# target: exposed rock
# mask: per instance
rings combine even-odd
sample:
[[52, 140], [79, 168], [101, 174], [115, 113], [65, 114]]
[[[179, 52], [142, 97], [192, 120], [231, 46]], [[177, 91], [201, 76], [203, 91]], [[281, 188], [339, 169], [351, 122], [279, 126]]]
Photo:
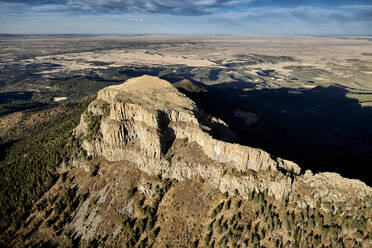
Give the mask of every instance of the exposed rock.
[[[221, 121], [206, 115], [199, 109], [194, 102], [181, 93], [170, 83], [157, 77], [144, 76], [133, 78], [120, 85], [110, 86], [99, 91], [97, 99], [90, 104], [86, 112], [82, 115], [80, 124], [75, 131], [75, 135], [84, 139], [82, 146], [89, 156], [102, 156], [111, 161], [127, 160], [136, 164], [138, 168], [152, 175], [162, 174], [163, 176], [180, 180], [200, 176], [222, 191], [237, 192], [246, 198], [251, 190], [266, 191], [279, 200], [291, 192], [305, 194], [302, 200], [312, 202], [314, 197], [326, 198], [330, 201], [345, 201], [350, 197], [363, 198], [367, 195], [372, 195], [372, 190], [361, 181], [345, 179], [334, 173], [322, 173], [314, 175], [307, 171], [304, 175], [300, 175], [301, 168], [293, 162], [278, 158], [274, 158], [263, 150], [215, 139], [208, 131], [214, 128], [216, 123], [223, 126], [228, 130], [227, 125]], [[102, 116], [99, 127], [99, 134], [92, 137], [88, 137], [92, 131], [88, 129], [92, 116]], [[346, 192], [356, 192], [352, 196]], [[192, 145], [192, 150], [186, 150]]]
[[302, 184], [302, 187], [308, 187], [310, 191], [312, 191], [315, 199], [319, 198], [331, 202], [336, 202], [354, 199], [362, 199], [367, 195], [371, 196], [371, 188], [364, 183], [359, 180], [343, 178], [339, 174], [335, 173], [326, 172], [324, 173], [320, 173], [313, 175], [309, 173], [297, 178], [295, 184]]
[[275, 159], [277, 160], [279, 167], [280, 167], [288, 171], [298, 175], [299, 173], [300, 175], [301, 168], [295, 163], [291, 161], [286, 160], [279, 158]]

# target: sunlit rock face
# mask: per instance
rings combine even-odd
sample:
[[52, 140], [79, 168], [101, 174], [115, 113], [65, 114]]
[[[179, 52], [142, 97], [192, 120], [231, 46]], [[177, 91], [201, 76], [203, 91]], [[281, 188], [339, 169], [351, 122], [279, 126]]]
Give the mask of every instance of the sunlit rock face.
[[[300, 174], [301, 169], [296, 163], [279, 158], [275, 158], [263, 150], [219, 140], [213, 137], [210, 131], [218, 124], [228, 130], [226, 124], [222, 121], [207, 115], [197, 107], [193, 101], [180, 92], [170, 83], [157, 77], [147, 76], [143, 76], [130, 79], [123, 84], [107, 87], [98, 92], [98, 98], [92, 102], [82, 116], [80, 124], [75, 130], [75, 137], [82, 137], [82, 147], [88, 155], [94, 157], [101, 156], [111, 161], [117, 161], [126, 160], [134, 163], [142, 170], [152, 175], [161, 174], [166, 177], [182, 180], [187, 178], [200, 177], [211, 182], [216, 188], [233, 193], [239, 192], [245, 198], [252, 190], [264, 191], [278, 199], [282, 199], [292, 192], [302, 196], [297, 200], [312, 205], [319, 198], [329, 201], [344, 201], [351, 197], [361, 198], [372, 194], [370, 188], [360, 181], [345, 179], [334, 173], [321, 173], [313, 176], [310, 172], [304, 175]], [[359, 193], [350, 196], [345, 192], [350, 191]], [[95, 118], [96, 125], [91, 124]], [[228, 137], [231, 132], [225, 132]], [[97, 130], [92, 130], [93, 125]]]

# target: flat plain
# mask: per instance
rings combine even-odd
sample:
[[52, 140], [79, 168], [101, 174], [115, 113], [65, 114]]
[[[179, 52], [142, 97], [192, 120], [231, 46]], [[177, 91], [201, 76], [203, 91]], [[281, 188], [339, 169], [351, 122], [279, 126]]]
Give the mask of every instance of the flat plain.
[[[139, 75], [141, 67], [146, 67], [148, 73], [171, 77], [173, 73], [208, 84], [247, 82], [247, 89], [275, 88], [286, 87], [297, 89], [307, 89], [319, 86], [339, 85], [348, 91], [347, 96], [356, 99], [364, 106], [371, 105], [372, 79], [372, 39], [368, 37], [328, 37], [234, 36], [175, 36], [147, 35], [143, 36], [30, 36], [2, 37], [0, 41], [0, 69], [3, 73], [1, 77], [1, 92], [27, 89], [31, 91], [41, 92], [46, 91], [50, 92], [64, 90], [50, 82], [65, 77], [85, 76], [88, 71], [107, 80], [120, 80], [122, 75], [134, 73]], [[184, 70], [183, 76], [179, 71]]]

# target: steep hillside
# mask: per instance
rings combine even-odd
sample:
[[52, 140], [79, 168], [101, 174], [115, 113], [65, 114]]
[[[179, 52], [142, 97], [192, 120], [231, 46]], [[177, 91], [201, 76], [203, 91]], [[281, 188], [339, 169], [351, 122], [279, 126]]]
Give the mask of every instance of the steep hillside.
[[243, 247], [319, 247], [323, 246], [346, 247], [367, 247], [372, 245], [371, 237], [372, 189], [360, 181], [343, 178], [335, 173], [321, 173], [313, 175], [311, 171], [301, 172], [301, 168], [293, 162], [274, 157], [262, 150], [233, 143], [235, 135], [223, 121], [206, 114], [191, 100], [181, 93], [170, 83], [157, 77], [144, 76], [131, 79], [120, 85], [110, 86], [99, 91], [97, 99], [88, 106], [67, 145], [80, 148], [72, 153], [68, 162], [61, 164], [59, 169], [60, 179], [38, 202], [25, 224], [16, 234], [10, 246], [26, 246], [71, 247], [75, 246], [98, 247]]
[[0, 241], [4, 240], [4, 231], [11, 225], [17, 229], [29, 214], [34, 203], [55, 183], [58, 178], [57, 167], [65, 160], [69, 160], [71, 152], [71, 147], [65, 146], [74, 129], [79, 122], [79, 119], [82, 113], [95, 96], [91, 96], [82, 99], [57, 106], [34, 110], [23, 111], [0, 118], [0, 159]]

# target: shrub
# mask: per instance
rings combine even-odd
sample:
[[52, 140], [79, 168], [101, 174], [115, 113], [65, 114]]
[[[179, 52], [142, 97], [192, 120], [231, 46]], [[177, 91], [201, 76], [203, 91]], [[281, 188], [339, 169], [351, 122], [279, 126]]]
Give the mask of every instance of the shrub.
[[96, 165], [93, 165], [92, 169], [91, 167], [90, 176], [92, 177], [96, 176], [99, 170], [99, 164], [94, 164]]
[[215, 218], [217, 214], [217, 213], [216, 209], [213, 209], [211, 216], [211, 218]]
[[242, 202], [243, 201], [239, 200], [235, 203], [237, 204], [235, 205], [238, 210], [241, 206]]
[[231, 199], [230, 199], [226, 201], [224, 205], [224, 209], [227, 210], [231, 209], [230, 208], [231, 203]]
[[135, 188], [128, 189], [127, 192], [127, 196], [128, 198], [132, 198], [137, 191], [137, 187], [133, 187]]
[[208, 245], [211, 239], [212, 235], [212, 231], [210, 232], [205, 236], [204, 241], [206, 245]]
[[192, 248], [197, 248], [198, 246], [199, 240], [195, 240], [191, 245]]
[[149, 236], [149, 237], [153, 242], [155, 240], [157, 235], [156, 235], [155, 231], [152, 231]]

